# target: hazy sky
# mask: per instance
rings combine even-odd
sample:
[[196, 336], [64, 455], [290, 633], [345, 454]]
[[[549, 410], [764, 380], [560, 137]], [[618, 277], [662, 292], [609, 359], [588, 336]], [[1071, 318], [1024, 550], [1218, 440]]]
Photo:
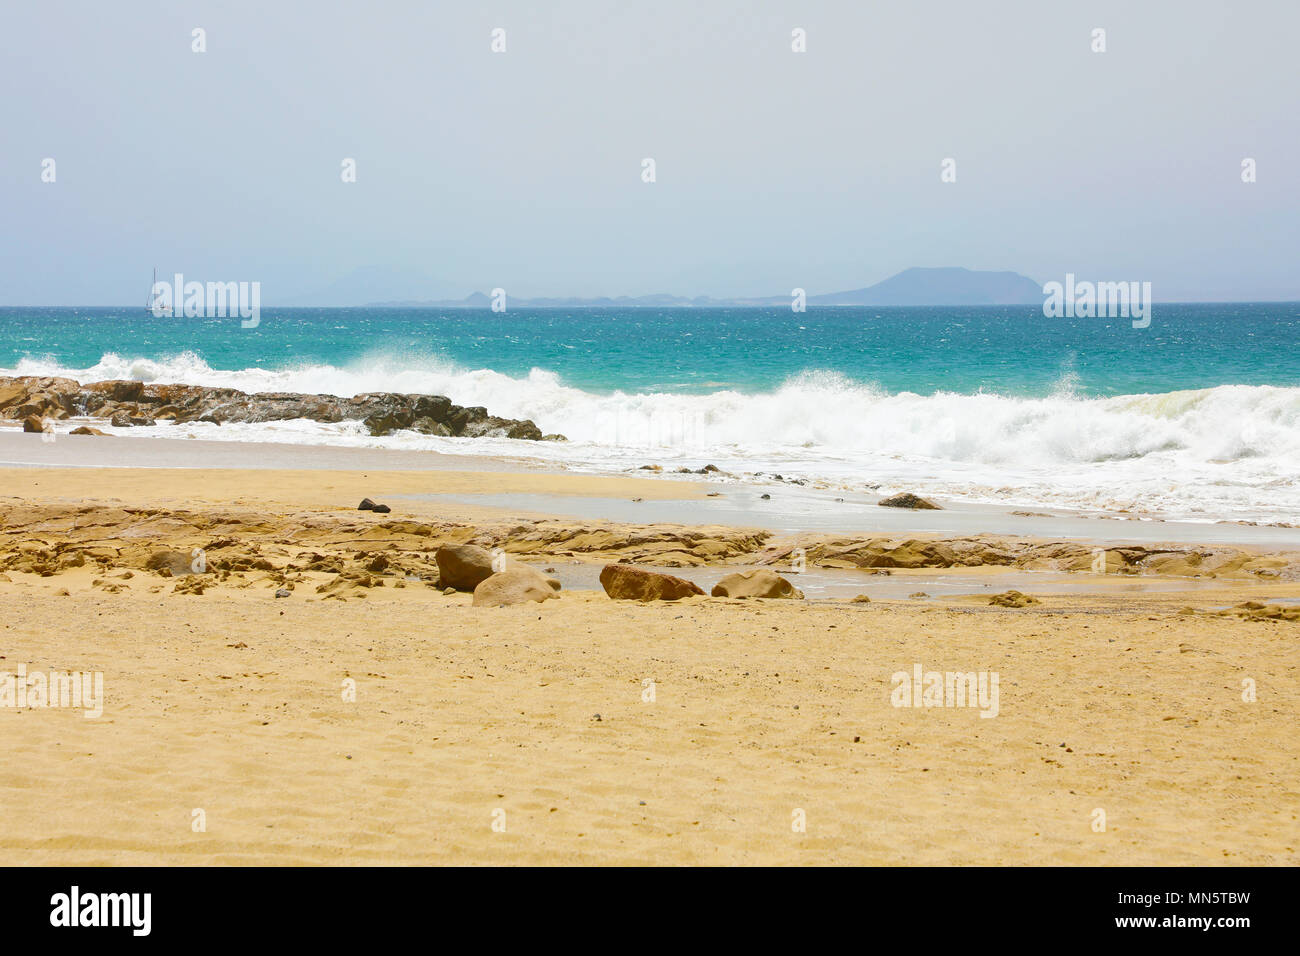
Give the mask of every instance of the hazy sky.
[[[144, 304], [152, 267], [202, 280], [260, 280], [264, 304], [459, 296], [499, 286], [516, 296], [649, 294], [780, 295], [799, 285], [811, 294], [863, 287], [913, 265], [1019, 271], [1043, 283], [1072, 271], [1084, 279], [1152, 281], [1155, 299], [1300, 299], [1300, 3], [1290, 0], [1070, 2], [1066, 0], [885, 0], [770, 2], [732, 0], [411, 2], [404, 1], [6, 2], [0, 34], [0, 304]], [[1241, 183], [1242, 158], [1257, 160], [1257, 183]], [[940, 182], [940, 162], [956, 159], [957, 183]], [[641, 182], [642, 158], [656, 159], [657, 183]], [[357, 160], [357, 183], [340, 181], [343, 158]], [[793, 28], [807, 30], [807, 53], [791, 52]], [[505, 28], [507, 53], [490, 52], [494, 27]], [[207, 53], [191, 52], [193, 28], [206, 29]], [[1106, 29], [1106, 53], [1090, 51], [1095, 27]], [[45, 157], [57, 161], [55, 183], [40, 181]]]

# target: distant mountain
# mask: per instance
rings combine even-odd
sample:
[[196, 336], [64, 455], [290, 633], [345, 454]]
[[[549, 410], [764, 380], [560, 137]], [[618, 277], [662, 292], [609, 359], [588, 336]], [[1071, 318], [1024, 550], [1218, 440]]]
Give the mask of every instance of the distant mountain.
[[906, 306], [1015, 305], [1042, 305], [1043, 299], [1041, 284], [1014, 272], [983, 272], [960, 268], [910, 268], [872, 286], [858, 290], [808, 297], [809, 304], [826, 305]]
[[[1043, 301], [1041, 286], [1033, 280], [1013, 272], [986, 272], [957, 268], [910, 268], [870, 287], [851, 291], [807, 296], [807, 304], [823, 306], [951, 306], [974, 305], [1041, 305]], [[789, 307], [790, 295], [741, 298], [685, 297], [662, 294], [653, 295], [586, 298], [571, 297], [530, 299], [507, 296], [507, 306], [519, 308], [607, 308], [612, 307], [675, 308], [704, 307]], [[429, 300], [393, 300], [368, 303], [373, 307], [406, 307], [479, 309], [491, 307], [491, 298], [479, 291], [463, 299]]]

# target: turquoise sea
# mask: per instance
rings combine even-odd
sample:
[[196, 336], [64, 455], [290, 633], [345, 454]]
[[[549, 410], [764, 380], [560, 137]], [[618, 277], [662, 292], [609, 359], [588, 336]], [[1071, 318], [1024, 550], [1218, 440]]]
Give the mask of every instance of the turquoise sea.
[[380, 358], [488, 369], [518, 377], [538, 368], [553, 372], [567, 385], [594, 392], [613, 391], [703, 393], [724, 388], [753, 392], [775, 389], [791, 377], [814, 370], [832, 372], [888, 392], [988, 391], [1011, 395], [1049, 395], [1067, 375], [1078, 393], [1099, 396], [1162, 392], [1228, 384], [1300, 386], [1300, 304], [1158, 305], [1150, 328], [1135, 330], [1127, 319], [1046, 319], [1037, 307], [907, 308], [733, 309], [512, 310], [505, 313], [451, 309], [265, 309], [256, 329], [242, 329], [238, 319], [158, 318], [140, 308], [0, 308], [0, 366], [14, 370], [24, 359], [66, 369], [88, 369], [108, 355], [164, 363], [190, 353], [216, 371], [279, 370], [317, 366], [349, 368]]
[[[155, 317], [140, 308], [0, 308], [0, 374], [61, 374], [85, 381], [114, 378], [229, 385], [249, 391], [287, 390], [348, 394], [382, 390], [436, 393], [569, 436], [562, 445], [408, 435], [373, 440], [355, 423], [332, 426], [306, 422], [222, 427], [223, 439], [401, 446], [472, 453], [526, 455], [569, 467], [623, 470], [648, 462], [692, 467], [709, 461], [739, 473], [772, 472], [845, 488], [901, 488], [984, 501], [1169, 518], [1300, 522], [1300, 303], [1155, 304], [1150, 327], [1136, 330], [1126, 318], [1048, 319], [1035, 307], [742, 309], [577, 309], [488, 311], [451, 309], [263, 309], [257, 329], [243, 329], [238, 318]], [[207, 438], [218, 426], [184, 426], [184, 433]], [[174, 437], [181, 429], [147, 429], [157, 437]]]

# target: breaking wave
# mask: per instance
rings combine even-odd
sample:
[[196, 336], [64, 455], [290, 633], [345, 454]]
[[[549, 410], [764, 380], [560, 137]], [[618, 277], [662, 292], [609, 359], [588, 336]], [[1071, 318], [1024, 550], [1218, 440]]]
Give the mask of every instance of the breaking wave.
[[[372, 439], [358, 426], [304, 422], [220, 427], [221, 438], [424, 448], [467, 454], [522, 455], [577, 467], [621, 470], [648, 462], [696, 467], [708, 461], [736, 474], [777, 471], [843, 488], [899, 488], [985, 500], [1192, 519], [1300, 521], [1300, 388], [1245, 385], [1099, 398], [1080, 395], [1068, 375], [1050, 395], [1033, 397], [987, 393], [892, 393], [831, 371], [806, 371], [765, 392], [719, 390], [704, 394], [612, 392], [601, 395], [567, 385], [542, 368], [517, 376], [430, 360], [379, 355], [348, 366], [308, 365], [277, 369], [216, 370], [192, 352], [164, 359], [130, 358], [107, 352], [91, 368], [68, 368], [36, 358], [25, 358], [5, 375], [61, 375], [85, 382], [116, 378], [233, 387], [250, 392], [279, 391], [319, 392], [348, 396], [374, 390], [442, 394], [463, 405], [481, 405], [497, 416], [532, 419], [545, 431], [567, 435], [569, 443], [447, 439], [411, 434]], [[185, 432], [215, 438], [217, 426], [184, 425]], [[162, 437], [174, 429], [168, 427], [147, 430]]]

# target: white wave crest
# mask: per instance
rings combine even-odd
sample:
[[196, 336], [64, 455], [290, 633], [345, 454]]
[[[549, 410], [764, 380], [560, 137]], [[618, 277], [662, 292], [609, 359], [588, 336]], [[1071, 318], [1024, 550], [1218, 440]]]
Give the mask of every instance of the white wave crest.
[[[375, 445], [538, 457], [580, 467], [624, 469], [643, 462], [695, 466], [709, 462], [734, 472], [777, 472], [849, 487], [879, 486], [1027, 505], [1049, 505], [1170, 517], [1300, 522], [1300, 388], [1232, 385], [1164, 393], [1098, 398], [1081, 396], [1068, 374], [1050, 396], [1030, 397], [982, 393], [893, 394], [834, 372], [807, 371], [766, 392], [716, 391], [707, 394], [592, 392], [566, 385], [553, 373], [539, 368], [517, 377], [486, 369], [471, 370], [438, 360], [375, 356], [349, 366], [309, 365], [277, 369], [216, 370], [192, 352], [164, 359], [126, 358], [109, 352], [90, 368], [72, 369], [41, 359], [25, 359], [4, 375], [62, 375], [84, 382], [117, 378], [234, 387], [250, 392], [277, 391], [320, 392], [348, 396], [373, 390], [441, 394], [462, 405], [482, 405], [498, 416], [533, 419], [544, 431], [565, 434], [569, 443], [542, 444], [492, 440], [463, 441], [410, 434], [372, 440], [357, 428], [301, 423], [221, 428], [223, 438]], [[204, 434], [212, 426], [185, 426]]]

